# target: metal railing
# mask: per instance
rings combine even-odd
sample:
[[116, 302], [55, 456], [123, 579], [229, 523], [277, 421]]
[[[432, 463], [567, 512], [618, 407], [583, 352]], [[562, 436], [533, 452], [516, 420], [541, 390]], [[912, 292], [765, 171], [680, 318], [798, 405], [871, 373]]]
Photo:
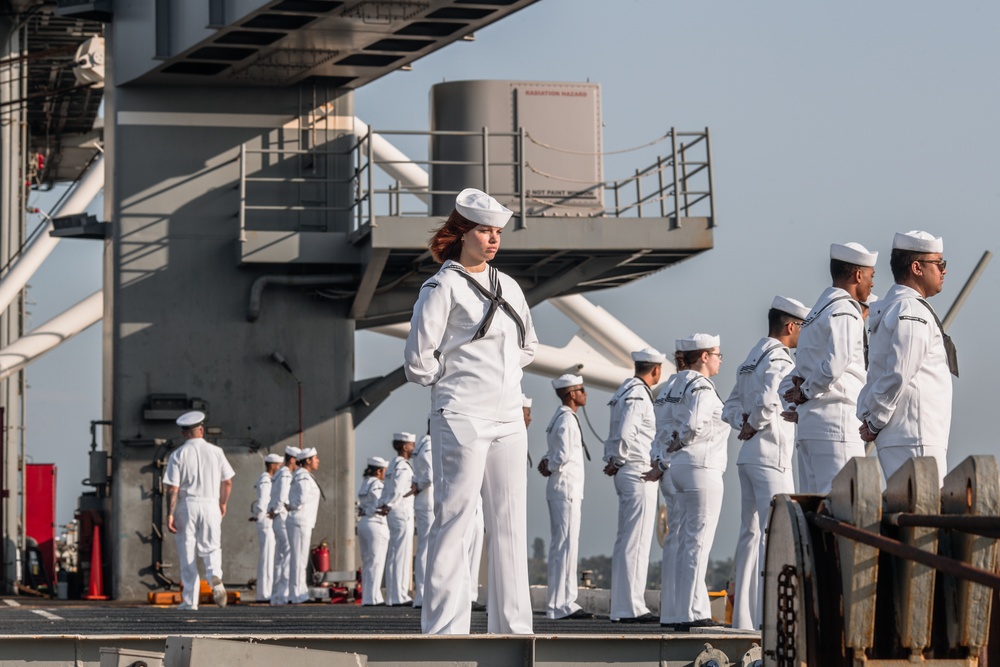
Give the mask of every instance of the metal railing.
[[[239, 147], [239, 207], [240, 239], [246, 241], [247, 215], [255, 212], [278, 215], [290, 213], [345, 214], [354, 231], [366, 224], [376, 225], [378, 216], [431, 216], [431, 198], [442, 195], [453, 196], [459, 191], [431, 188], [429, 175], [424, 183], [383, 175], [417, 167], [423, 175], [436, 168], [465, 168], [477, 174], [480, 182], [467, 184], [487, 191], [511, 205], [520, 226], [530, 217], [545, 217], [560, 209], [579, 208], [566, 203], [583, 197], [600, 201], [600, 193], [612, 201], [585, 213], [586, 217], [657, 217], [670, 219], [675, 226], [684, 217], [706, 217], [713, 228], [716, 222], [712, 176], [710, 130], [683, 132], [672, 129], [657, 141], [669, 141], [671, 151], [624, 179], [583, 182], [536, 168], [526, 158], [525, 145], [531, 141], [542, 150], [562, 150], [536, 141], [523, 127], [514, 132], [468, 131], [385, 131], [377, 133], [370, 128], [340, 151]], [[384, 159], [376, 155], [372, 138], [376, 133], [383, 137], [426, 137], [429, 143], [442, 138], [477, 138], [479, 156], [470, 160], [419, 159]], [[342, 206], [268, 203], [258, 203], [253, 192], [255, 185], [270, 183], [349, 187], [352, 197]], [[259, 175], [266, 167], [252, 173], [247, 162], [257, 154], [269, 169], [303, 157], [350, 165], [351, 174], [341, 179], [315, 175], [277, 176]], [[555, 198], [544, 198], [531, 194], [528, 181], [535, 177], [569, 184], [568, 193]], [[491, 143], [498, 139], [510, 141], [510, 158], [497, 160], [491, 154]], [[498, 181], [512, 184], [511, 192], [492, 188]], [[417, 202], [412, 211], [407, 205]]]

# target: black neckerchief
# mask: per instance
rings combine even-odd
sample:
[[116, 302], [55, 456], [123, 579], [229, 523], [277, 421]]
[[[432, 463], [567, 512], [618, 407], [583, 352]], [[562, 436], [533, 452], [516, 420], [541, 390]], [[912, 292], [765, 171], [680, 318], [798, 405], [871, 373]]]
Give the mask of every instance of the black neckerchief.
[[315, 483], [317, 488], [320, 492], [322, 501], [326, 500], [325, 494], [322, 489], [322, 488], [316, 480], [314, 476], [311, 471], [307, 470], [305, 472], [311, 477], [313, 482]]
[[503, 310], [514, 322], [517, 328], [520, 346], [524, 347], [526, 332], [525, 324], [511, 304], [502, 297], [502, 290], [497, 269], [491, 266], [489, 268], [489, 277], [491, 290], [488, 290], [478, 283], [465, 269], [453, 264], [450, 268], [456, 271], [489, 302], [489, 308], [484, 318], [472, 340], [476, 341], [484, 337], [489, 330], [496, 312], [498, 308]]
[[[580, 433], [581, 443], [584, 453], [588, 461], [592, 459], [583, 437], [582, 426], [578, 416], [575, 411], [569, 410], [570, 413], [576, 421]], [[546, 429], [546, 433], [550, 433], [556, 422], [555, 419], [549, 428]]]
[[956, 377], [959, 377], [959, 373], [957, 357], [957, 349], [950, 336], [944, 330], [942, 323], [934, 310], [926, 300], [921, 297], [916, 299], [925, 306], [932, 314], [941, 334], [950, 372]]

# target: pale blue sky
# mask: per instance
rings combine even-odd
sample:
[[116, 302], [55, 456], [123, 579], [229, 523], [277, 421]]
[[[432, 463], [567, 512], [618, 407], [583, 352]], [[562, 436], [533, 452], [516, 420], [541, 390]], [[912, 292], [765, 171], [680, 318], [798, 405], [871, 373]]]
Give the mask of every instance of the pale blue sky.
[[[443, 80], [499, 79], [597, 82], [602, 86], [605, 150], [645, 144], [674, 126], [683, 131], [711, 127], [718, 225], [715, 250], [627, 287], [593, 295], [593, 299], [657, 347], [669, 349], [674, 339], [698, 330], [721, 334], [726, 358], [716, 384], [724, 396], [732, 388], [734, 368], [764, 331], [766, 307], [777, 292], [812, 304], [827, 283], [828, 243], [855, 240], [884, 255], [877, 268], [875, 293], [883, 294], [891, 284], [887, 261], [893, 232], [919, 228], [944, 236], [949, 268], [945, 291], [931, 302], [943, 315], [984, 249], [1000, 247], [997, 220], [1000, 186], [999, 5], [988, 2], [703, 2], [543, 0], [477, 35], [474, 43], [459, 42], [357, 92], [355, 112], [375, 129], [428, 129], [430, 86]], [[29, 369], [28, 448], [33, 460], [60, 463], [59, 522], [70, 518], [85, 469], [89, 419], [100, 418], [100, 331], [94, 327]], [[995, 305], [1000, 288], [1000, 266], [991, 266], [952, 328], [962, 363], [962, 379], [956, 382], [950, 464], [972, 453], [992, 453], [994, 379], [998, 354], [992, 339], [1000, 324]], [[97, 289], [101, 281], [99, 243], [66, 240], [31, 282], [32, 320], [39, 323]], [[422, 431], [429, 393], [408, 386], [389, 399], [357, 432], [358, 460], [374, 453], [386, 454], [393, 430]], [[588, 468], [581, 555], [610, 554], [614, 540], [616, 504], [612, 485], [594, 461]], [[356, 376], [383, 374], [398, 365], [402, 342], [360, 333]], [[733, 469], [727, 472], [723, 516], [712, 554], [720, 559], [733, 554], [738, 526], [738, 479]], [[525, 390], [537, 400], [529, 447], [537, 458], [544, 449], [544, 427], [557, 404], [546, 379], [527, 375]], [[562, 345], [576, 329], [549, 305], [535, 311], [540, 336], [547, 345]], [[542, 477], [529, 477], [529, 538], [549, 536]], [[655, 149], [606, 159], [605, 178], [620, 178], [653, 161]], [[591, 394], [589, 415], [603, 437], [607, 429], [607, 393]]]

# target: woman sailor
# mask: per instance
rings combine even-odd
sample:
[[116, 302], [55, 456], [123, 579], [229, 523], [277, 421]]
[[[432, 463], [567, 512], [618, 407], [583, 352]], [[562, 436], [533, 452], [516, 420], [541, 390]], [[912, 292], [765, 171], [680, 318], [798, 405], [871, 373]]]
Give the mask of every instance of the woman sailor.
[[667, 450], [672, 456], [669, 467], [682, 517], [677, 546], [674, 625], [680, 628], [712, 626], [711, 612], [705, 579], [709, 557], [721, 511], [723, 495], [723, 473], [727, 465], [728, 424], [722, 421], [723, 402], [710, 378], [718, 374], [721, 364], [720, 337], [699, 333], [677, 342], [687, 368], [676, 375], [677, 379], [669, 393], [668, 400], [675, 401], [672, 419], [677, 431], [677, 436]]
[[488, 631], [492, 633], [532, 634], [532, 614], [528, 584], [526, 532], [526, 467], [527, 445], [520, 386], [523, 368], [532, 360], [537, 343], [527, 303], [517, 282], [489, 264], [499, 249], [501, 230], [513, 213], [484, 192], [469, 188], [458, 194], [454, 211], [428, 244], [435, 259], [443, 264], [437, 274], [423, 284], [414, 309], [405, 350], [405, 369], [408, 380], [432, 388], [431, 436], [436, 448], [433, 463], [436, 514], [431, 532], [421, 625], [425, 634], [469, 634], [471, 618], [470, 577], [465, 539], [481, 492], [489, 543]]
[[367, 460], [368, 465], [364, 472], [364, 481], [358, 493], [360, 517], [357, 530], [362, 560], [362, 605], [379, 605], [384, 603], [382, 583], [389, 541], [389, 532], [386, 517], [378, 512], [388, 463], [384, 458], [375, 456]]

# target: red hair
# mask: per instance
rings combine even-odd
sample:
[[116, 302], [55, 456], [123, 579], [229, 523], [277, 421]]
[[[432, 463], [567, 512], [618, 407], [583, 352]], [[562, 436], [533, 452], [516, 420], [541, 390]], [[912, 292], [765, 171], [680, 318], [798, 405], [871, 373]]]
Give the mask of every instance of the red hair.
[[448, 260], [458, 260], [461, 254], [462, 238], [466, 233], [476, 228], [478, 224], [468, 220], [457, 212], [453, 210], [447, 220], [434, 234], [428, 245], [434, 259], [439, 263], [443, 263]]

